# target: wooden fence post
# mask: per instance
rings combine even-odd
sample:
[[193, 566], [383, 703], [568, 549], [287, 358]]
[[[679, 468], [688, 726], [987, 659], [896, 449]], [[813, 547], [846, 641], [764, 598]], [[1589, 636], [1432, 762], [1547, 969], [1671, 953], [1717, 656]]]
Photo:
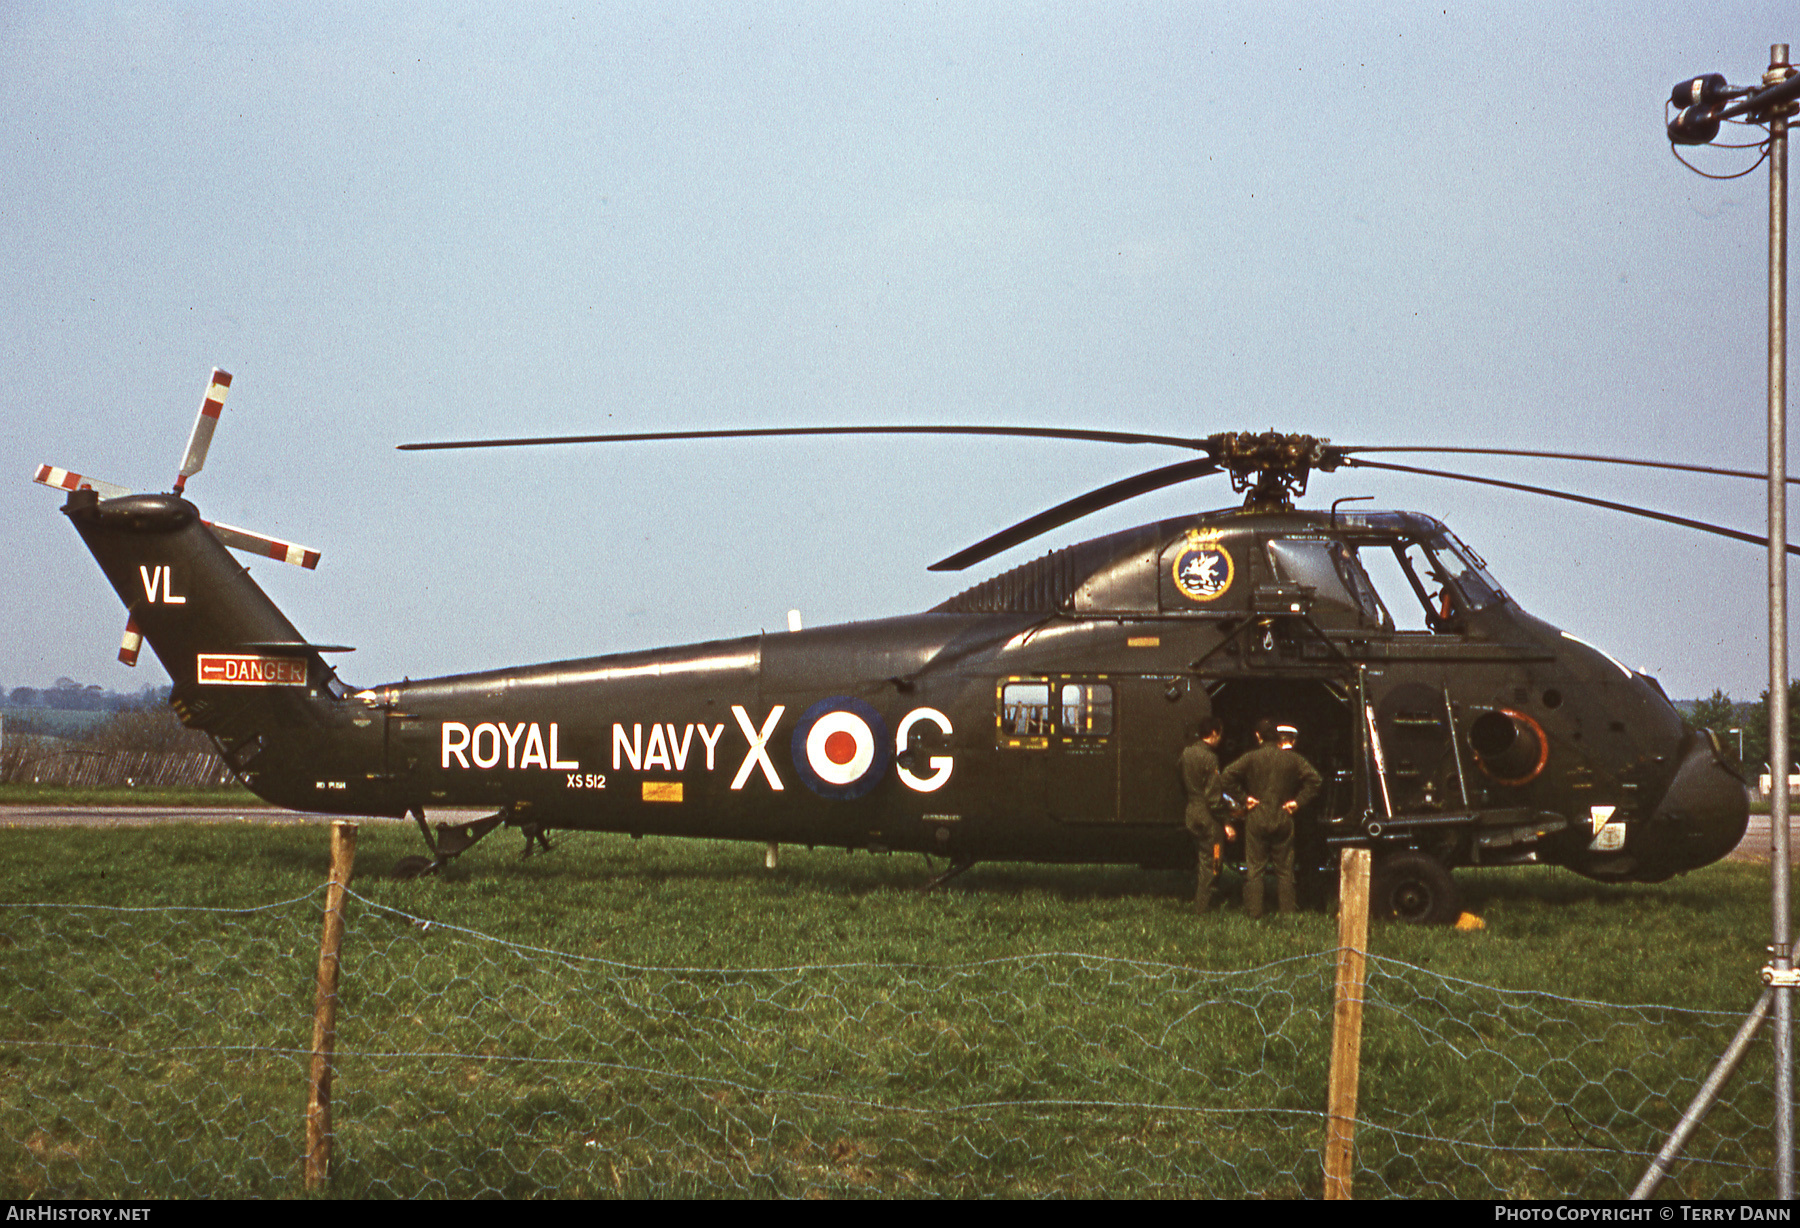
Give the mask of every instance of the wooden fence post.
[[1328, 1097], [1328, 1130], [1324, 1161], [1324, 1195], [1326, 1199], [1350, 1199], [1354, 1128], [1357, 1102], [1363, 998], [1366, 970], [1371, 853], [1365, 849], [1348, 849], [1340, 854], [1339, 942]]
[[358, 824], [338, 819], [332, 823], [330, 875], [316, 985], [314, 1025], [306, 1123], [305, 1189], [317, 1190], [327, 1181], [331, 1151], [330, 1097], [335, 1040], [341, 945], [344, 937], [344, 901], [354, 862]]

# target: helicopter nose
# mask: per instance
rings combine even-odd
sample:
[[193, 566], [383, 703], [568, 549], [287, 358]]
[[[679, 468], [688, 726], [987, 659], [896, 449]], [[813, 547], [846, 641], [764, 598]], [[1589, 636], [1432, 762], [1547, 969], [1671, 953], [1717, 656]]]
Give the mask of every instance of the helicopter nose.
[[1742, 841], [1748, 823], [1748, 800], [1743, 781], [1726, 766], [1711, 731], [1701, 730], [1689, 735], [1682, 759], [1668, 788], [1642, 832], [1638, 850], [1641, 859], [1670, 875], [1710, 864], [1729, 854]]

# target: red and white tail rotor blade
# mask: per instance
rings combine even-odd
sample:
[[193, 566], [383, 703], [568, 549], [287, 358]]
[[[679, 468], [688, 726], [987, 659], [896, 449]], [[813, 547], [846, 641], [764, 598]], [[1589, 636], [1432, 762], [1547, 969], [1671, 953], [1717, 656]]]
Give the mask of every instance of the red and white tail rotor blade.
[[183, 492], [187, 478], [199, 472], [202, 468], [232, 380], [231, 374], [215, 367], [192, 431], [184, 459], [174, 486], [174, 493], [179, 494]]
[[321, 551], [219, 523], [206, 521], [207, 526], [223, 544], [229, 547], [281, 561], [308, 569], [316, 569], [321, 556]]
[[122, 639], [118, 657], [119, 661], [127, 666], [134, 667], [137, 663], [142, 644], [142, 636], [134, 616], [130, 616]]
[[[203, 521], [224, 545], [264, 557], [271, 558], [308, 569], [316, 569], [321, 557], [319, 550], [217, 522]], [[134, 493], [127, 488], [49, 465], [40, 465], [34, 476], [34, 481], [53, 488], [71, 491], [87, 488], [95, 490], [101, 497], [109, 499], [122, 497]]]
[[[173, 493], [182, 494], [186, 479], [202, 469], [233, 376], [219, 368], [215, 368], [196, 421]], [[319, 550], [228, 525], [203, 520], [220, 542], [228, 547], [309, 569], [316, 569], [322, 555]], [[53, 488], [72, 491], [90, 488], [103, 498], [114, 499], [135, 493], [127, 488], [47, 464], [38, 466], [33, 481]], [[119, 659], [129, 666], [135, 664], [142, 641], [134, 620], [128, 624]]]
[[110, 499], [127, 496], [135, 492], [125, 487], [45, 464], [39, 466], [33, 478], [35, 482], [54, 488], [73, 491], [85, 488], [92, 489], [103, 498]]

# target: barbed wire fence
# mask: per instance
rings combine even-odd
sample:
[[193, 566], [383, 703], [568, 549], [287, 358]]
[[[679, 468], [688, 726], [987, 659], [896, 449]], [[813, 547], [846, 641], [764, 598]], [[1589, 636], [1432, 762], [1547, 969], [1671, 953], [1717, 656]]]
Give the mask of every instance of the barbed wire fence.
[[[338, 1017], [333, 1196], [1107, 1196], [1316, 1197], [1320, 1192], [1335, 951], [1227, 973], [1071, 952], [940, 964], [861, 963], [761, 968], [653, 968], [508, 942], [376, 904], [351, 892]], [[321, 891], [241, 911], [36, 904], [0, 907], [0, 1195], [11, 1197], [299, 1196]], [[1601, 1003], [1474, 984], [1372, 956], [1367, 979], [1354, 1180], [1359, 1197], [1623, 1197], [1740, 1021], [1736, 1013]], [[1664, 1188], [1684, 1197], [1768, 1197], [1772, 1085], [1766, 1055], [1743, 1068]]]

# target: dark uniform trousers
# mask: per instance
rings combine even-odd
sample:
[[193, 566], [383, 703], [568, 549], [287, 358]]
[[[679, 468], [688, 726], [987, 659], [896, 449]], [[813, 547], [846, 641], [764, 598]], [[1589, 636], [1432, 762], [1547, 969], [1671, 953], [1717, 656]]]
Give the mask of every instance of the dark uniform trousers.
[[1180, 768], [1187, 799], [1184, 815], [1186, 826], [1196, 840], [1198, 865], [1195, 905], [1197, 911], [1206, 912], [1211, 904], [1216, 868], [1215, 856], [1223, 841], [1222, 825], [1228, 814], [1223, 800], [1218, 759], [1213, 750], [1204, 741], [1195, 741], [1184, 750], [1180, 758]]
[[1296, 751], [1265, 743], [1232, 763], [1222, 775], [1222, 787], [1236, 797], [1254, 797], [1258, 804], [1246, 817], [1246, 878], [1244, 905], [1247, 916], [1258, 919], [1264, 912], [1263, 876], [1266, 868], [1272, 866], [1276, 883], [1277, 907], [1282, 914], [1296, 912], [1294, 817], [1283, 808], [1289, 800], [1297, 803], [1296, 811], [1304, 807], [1318, 794], [1323, 782], [1316, 770]]

